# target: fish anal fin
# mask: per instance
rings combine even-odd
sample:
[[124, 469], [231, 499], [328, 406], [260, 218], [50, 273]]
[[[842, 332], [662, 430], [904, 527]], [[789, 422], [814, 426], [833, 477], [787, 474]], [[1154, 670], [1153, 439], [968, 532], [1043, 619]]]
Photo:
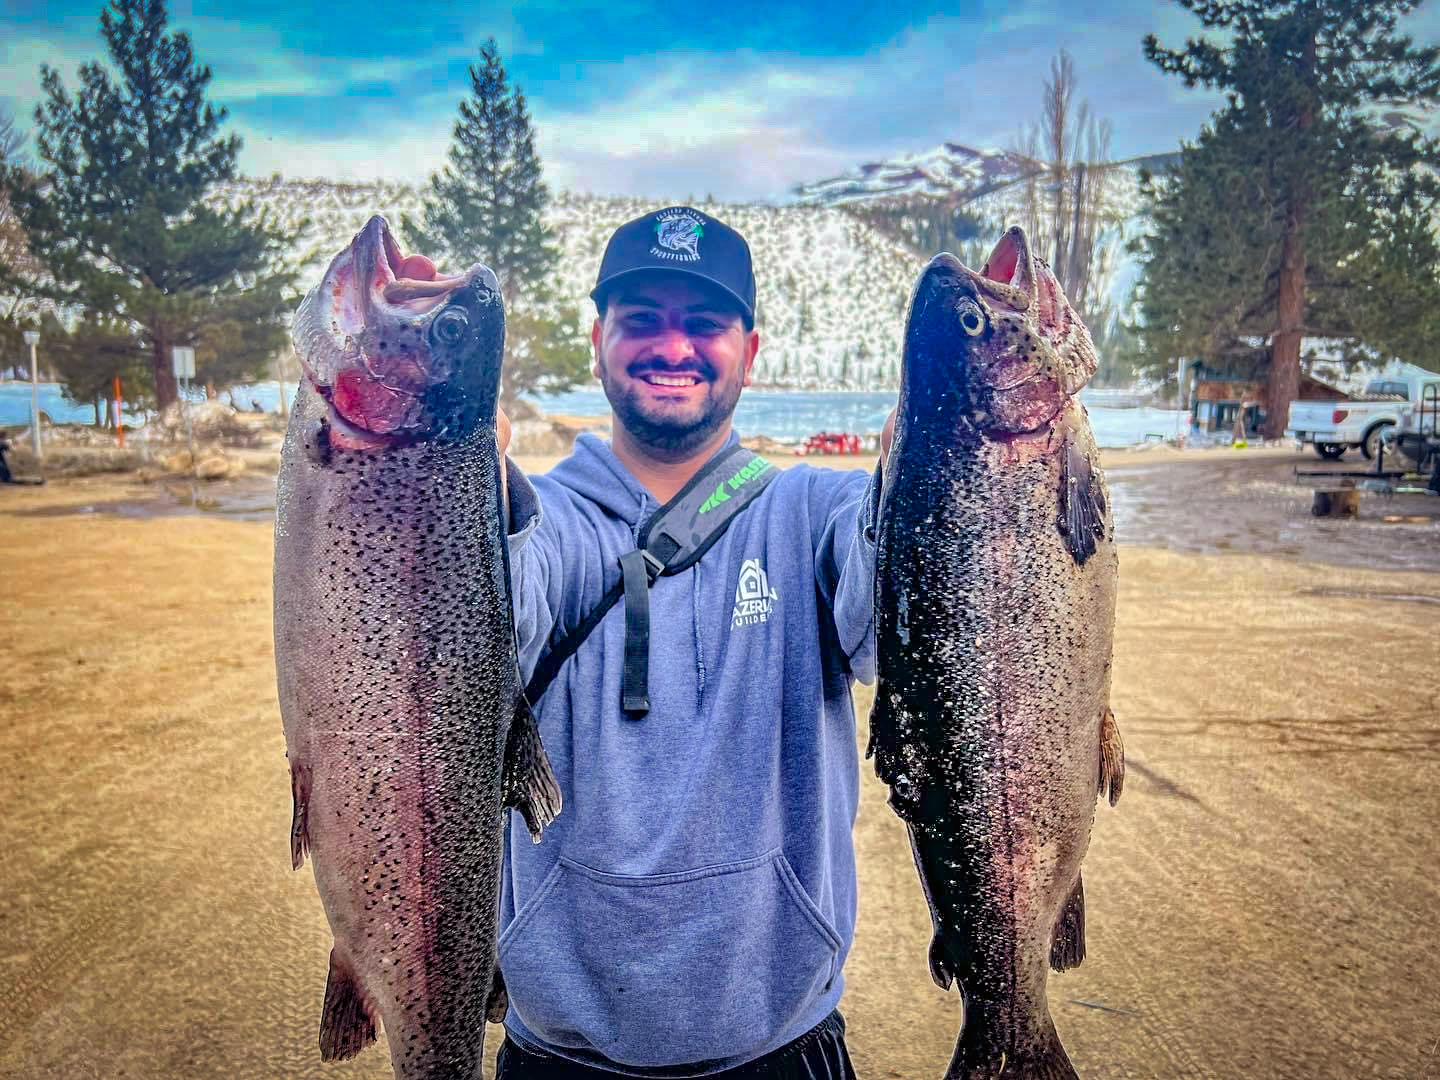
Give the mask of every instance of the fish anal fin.
[[322, 1061], [344, 1060], [353, 1057], [377, 1038], [375, 1021], [355, 975], [350, 966], [332, 949], [319, 1033], [319, 1045]]
[[1085, 957], [1085, 915], [1083, 879], [1078, 876], [1074, 886], [1062, 907], [1053, 930], [1050, 958], [1050, 964], [1053, 970], [1060, 972], [1079, 966]]
[[491, 989], [487, 997], [486, 1008], [486, 1018], [491, 1023], [499, 1024], [504, 1022], [508, 1009], [508, 994], [501, 971], [497, 964], [493, 975]]
[[292, 858], [292, 868], [296, 870], [300, 869], [309, 851], [308, 820], [311, 780], [311, 771], [309, 766], [297, 761], [291, 761], [292, 802], [291, 850]]
[[503, 771], [503, 805], [516, 809], [522, 816], [534, 842], [538, 843], [545, 826], [551, 823], [563, 807], [561, 792], [542, 744], [537, 722], [528, 704], [523, 697], [518, 697], [506, 744]]
[[1099, 788], [1100, 794], [1107, 796], [1111, 807], [1116, 804], [1122, 792], [1125, 770], [1125, 757], [1123, 743], [1113, 712], [1107, 707], [1101, 721], [1100, 730], [1100, 773]]
[[1106, 505], [1103, 487], [1095, 467], [1074, 439], [1067, 440], [1063, 449], [1060, 482], [1058, 528], [1076, 564], [1082, 565], [1096, 552], [1098, 541], [1105, 535], [1106, 527], [1105, 519]]

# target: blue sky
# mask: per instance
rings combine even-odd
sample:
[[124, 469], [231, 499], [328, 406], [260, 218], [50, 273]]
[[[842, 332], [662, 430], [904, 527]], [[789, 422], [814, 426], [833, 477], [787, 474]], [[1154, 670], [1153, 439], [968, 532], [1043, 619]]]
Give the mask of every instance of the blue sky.
[[[687, 5], [620, 0], [604, 3], [429, 4], [408, 6], [366, 0], [312, 7], [283, 0], [205, 2], [172, 2], [172, 26], [190, 33], [199, 60], [214, 69], [210, 98], [231, 111], [227, 129], [244, 137], [240, 168], [247, 173], [419, 180], [443, 162], [457, 103], [468, 92], [467, 68], [485, 37], [495, 36], [512, 79], [527, 95], [548, 180], [556, 188], [667, 199], [706, 194], [729, 200], [782, 198], [793, 184], [839, 174], [859, 162], [927, 149], [946, 139], [976, 146], [1010, 146], [1022, 126], [1039, 118], [1041, 88], [1051, 57], [1063, 46], [1076, 58], [1079, 97], [1113, 122], [1116, 157], [1168, 150], [1195, 134], [1219, 99], [1159, 74], [1141, 55], [1141, 38], [1152, 30], [1177, 48], [1200, 24], [1171, 0], [961, 0], [943, 15], [905, 2], [799, 4], [730, 0], [702, 15]], [[73, 89], [79, 64], [105, 54], [97, 19], [103, 0], [0, 0], [0, 101], [26, 126], [39, 95], [39, 66], [49, 62]], [[1430, 3], [1406, 27], [1422, 42], [1440, 41], [1440, 4]]]

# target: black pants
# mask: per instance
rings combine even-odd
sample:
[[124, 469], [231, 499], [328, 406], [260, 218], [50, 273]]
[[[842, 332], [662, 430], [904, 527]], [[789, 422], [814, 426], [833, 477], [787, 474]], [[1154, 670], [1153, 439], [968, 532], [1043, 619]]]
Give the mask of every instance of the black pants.
[[[845, 1023], [839, 1012], [835, 1011], [813, 1029], [789, 1043], [747, 1064], [708, 1076], [705, 1080], [855, 1080], [855, 1075], [844, 1041]], [[580, 1064], [545, 1053], [537, 1053], [519, 1046], [507, 1037], [498, 1052], [495, 1080], [616, 1080], [616, 1072]]]

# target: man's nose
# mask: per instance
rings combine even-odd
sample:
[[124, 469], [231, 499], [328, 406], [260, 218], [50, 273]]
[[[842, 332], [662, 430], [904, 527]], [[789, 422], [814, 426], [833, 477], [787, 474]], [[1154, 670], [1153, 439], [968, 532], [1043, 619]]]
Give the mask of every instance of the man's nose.
[[672, 328], [662, 332], [655, 344], [655, 352], [659, 358], [672, 363], [680, 362], [691, 359], [696, 355], [694, 347], [689, 334], [682, 329]]

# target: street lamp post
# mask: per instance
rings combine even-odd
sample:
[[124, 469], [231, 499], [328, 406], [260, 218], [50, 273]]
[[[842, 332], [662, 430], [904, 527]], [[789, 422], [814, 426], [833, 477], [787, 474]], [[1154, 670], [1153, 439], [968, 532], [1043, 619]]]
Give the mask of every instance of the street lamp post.
[[37, 345], [39, 338], [38, 331], [28, 330], [23, 332], [23, 338], [30, 351], [30, 358], [32, 385], [31, 431], [33, 452], [38, 461], [42, 454], [40, 428], [40, 417], [38, 387]]

